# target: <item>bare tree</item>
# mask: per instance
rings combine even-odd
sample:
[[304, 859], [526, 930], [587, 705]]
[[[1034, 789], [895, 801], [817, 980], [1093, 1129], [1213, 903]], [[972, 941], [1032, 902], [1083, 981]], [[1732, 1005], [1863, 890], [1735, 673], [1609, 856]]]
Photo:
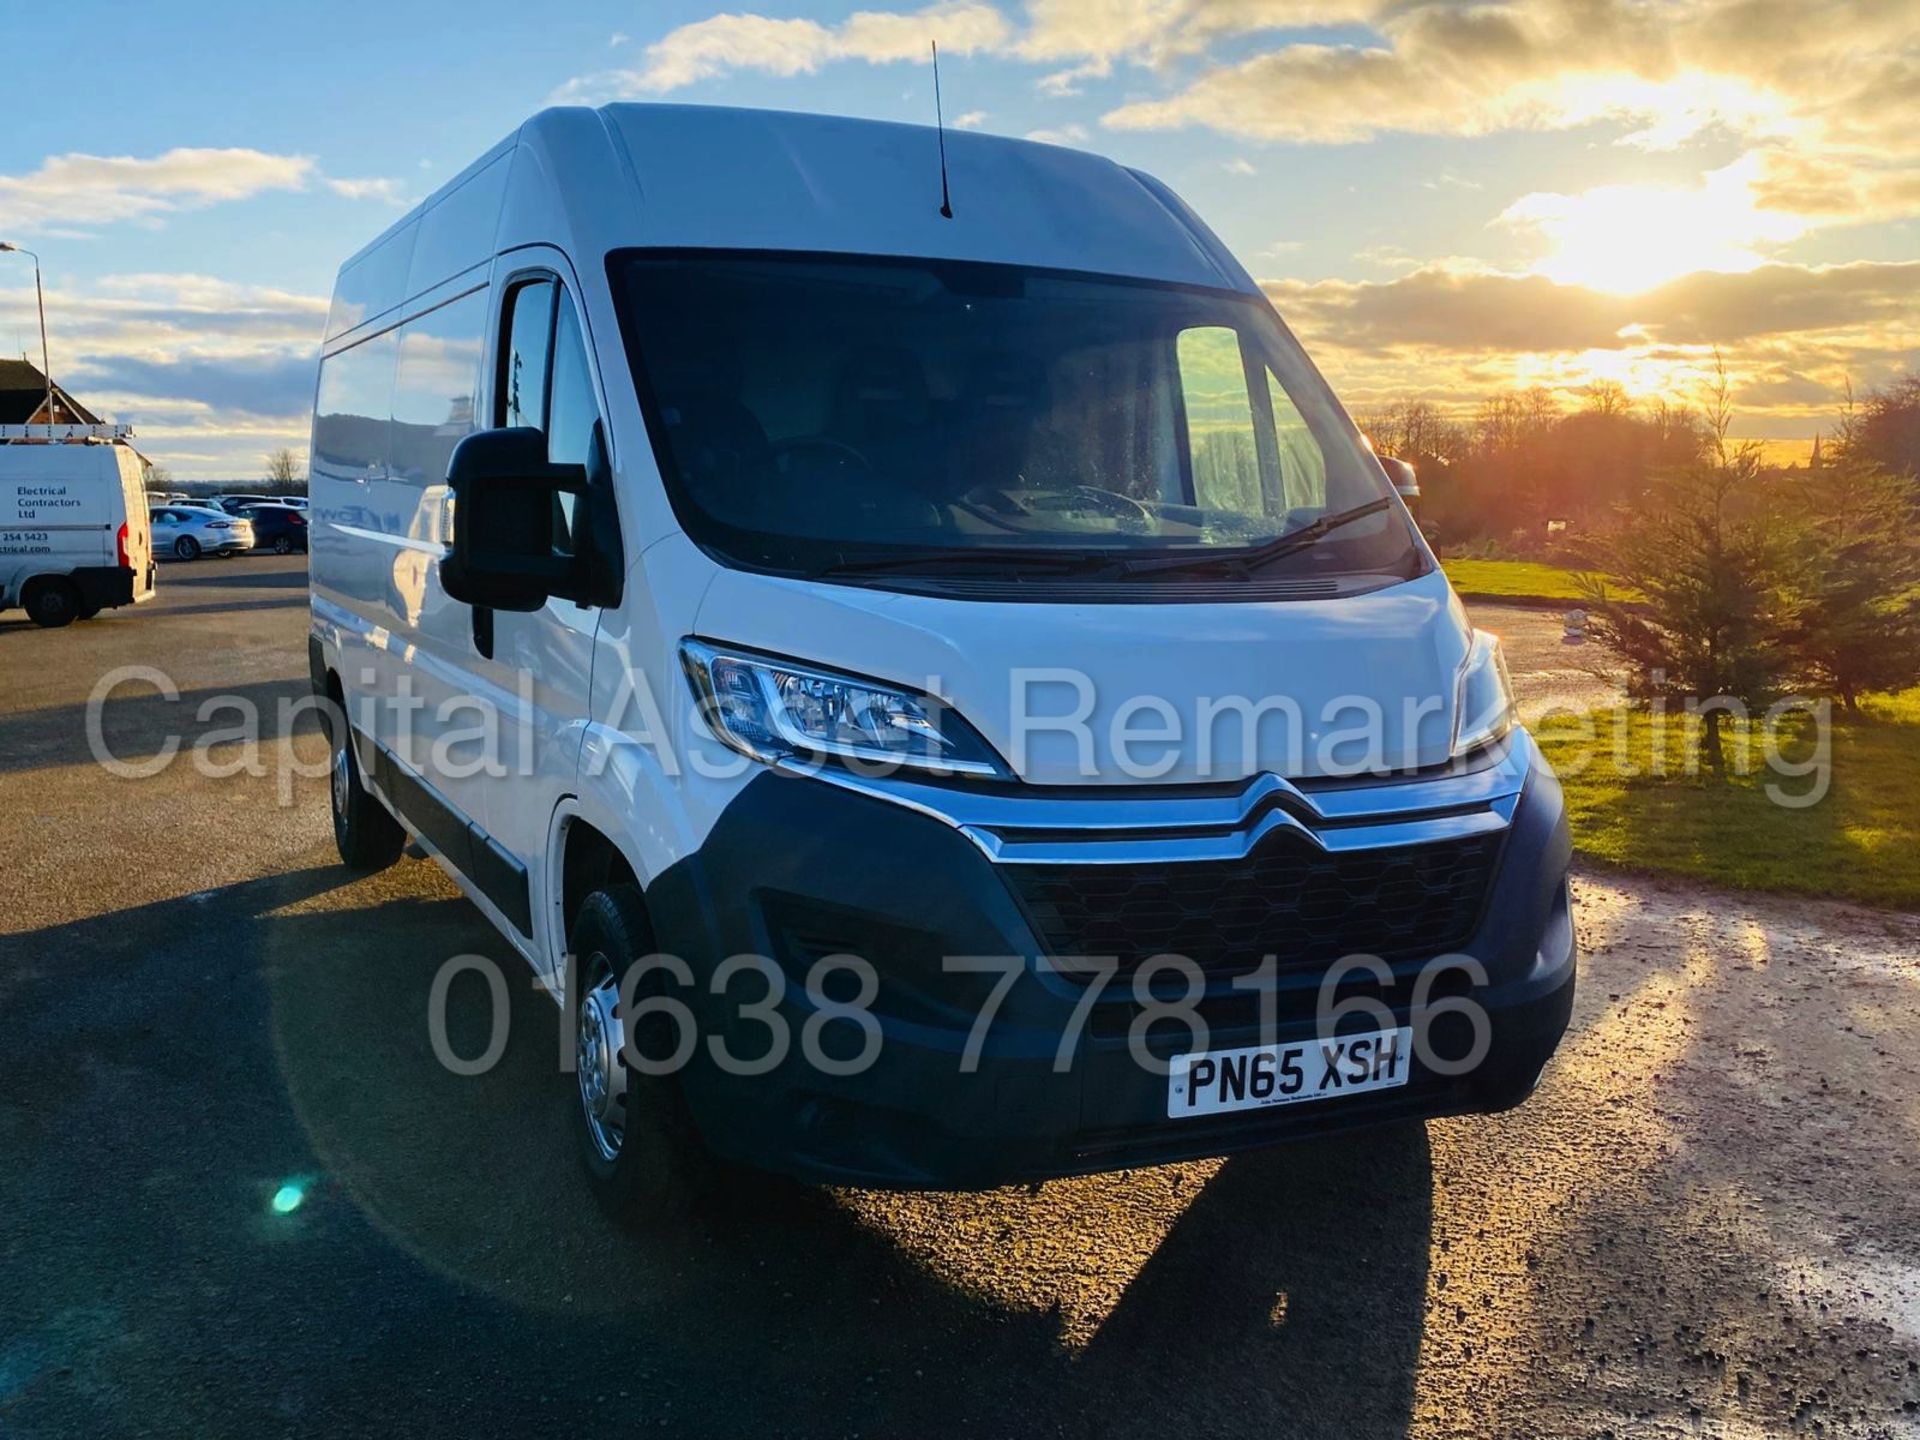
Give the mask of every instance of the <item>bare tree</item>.
[[292, 449], [283, 447], [269, 453], [266, 457], [266, 483], [277, 488], [275, 493], [281, 493], [304, 480], [298, 459]]
[[1589, 412], [1609, 417], [1624, 416], [1632, 410], [1633, 400], [1625, 386], [1617, 380], [1597, 378], [1585, 388], [1584, 397], [1585, 407]]

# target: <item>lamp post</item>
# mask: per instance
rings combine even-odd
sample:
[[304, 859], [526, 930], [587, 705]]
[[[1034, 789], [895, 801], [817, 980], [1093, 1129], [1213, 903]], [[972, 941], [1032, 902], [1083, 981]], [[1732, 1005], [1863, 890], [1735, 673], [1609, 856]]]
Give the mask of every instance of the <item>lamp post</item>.
[[51, 376], [44, 307], [44, 297], [41, 280], [40, 258], [36, 253], [9, 242], [0, 242], [0, 252], [24, 254], [33, 261], [40, 332], [43, 355], [43, 374], [47, 389], [46, 407], [49, 443], [53, 438], [53, 428], [55, 416], [54, 383]]

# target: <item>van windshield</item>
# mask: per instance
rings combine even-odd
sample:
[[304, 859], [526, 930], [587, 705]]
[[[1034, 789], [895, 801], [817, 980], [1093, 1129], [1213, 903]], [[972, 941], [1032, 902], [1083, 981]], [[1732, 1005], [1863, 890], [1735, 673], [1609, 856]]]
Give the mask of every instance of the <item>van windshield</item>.
[[1077, 576], [1180, 578], [1235, 562], [1277, 575], [1416, 574], [1421, 554], [1382, 472], [1304, 354], [1263, 304], [1238, 294], [971, 263], [751, 256], [711, 252], [625, 252], [613, 261], [624, 326], [668, 493], [690, 537], [731, 564], [802, 574]]

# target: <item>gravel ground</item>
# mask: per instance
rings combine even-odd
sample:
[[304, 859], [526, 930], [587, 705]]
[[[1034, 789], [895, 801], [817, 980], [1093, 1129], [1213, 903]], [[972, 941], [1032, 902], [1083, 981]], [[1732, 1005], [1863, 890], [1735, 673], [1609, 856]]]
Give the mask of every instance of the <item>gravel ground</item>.
[[[304, 693], [301, 563], [245, 559], [167, 569], [156, 605], [51, 633], [0, 616], [0, 1356], [0, 1436], [541, 1433], [598, 1424], [708, 1434], [1499, 1436], [1920, 1436], [1920, 917], [1591, 873], [1575, 883], [1584, 972], [1573, 1030], [1533, 1101], [1507, 1116], [1390, 1128], [1238, 1158], [971, 1196], [829, 1192], [766, 1180], [703, 1218], [638, 1239], [602, 1224], [573, 1173], [553, 1008], [515, 977], [505, 1058], [485, 1077], [457, 1079], [433, 1061], [423, 1023], [433, 972], [447, 955], [506, 951], [434, 867], [415, 860], [355, 881], [334, 863], [320, 778], [277, 800], [274, 774], [208, 779], [181, 762], [149, 780], [113, 779], [92, 762], [83, 722], [86, 694], [114, 665], [159, 664], [179, 679], [182, 702], [127, 697], [111, 705], [106, 737], [122, 759], [148, 755], [210, 695], [233, 688], [269, 706]], [[1507, 636], [1523, 688], [1559, 666], [1538, 618], [1495, 622]], [[454, 1047], [473, 1054], [487, 1033], [485, 989], [463, 982], [449, 997]], [[321, 739], [297, 724], [272, 747], [317, 768]], [[292, 1184], [302, 1203], [281, 1215], [272, 1197]]]
[[1557, 609], [1475, 602], [1467, 606], [1475, 624], [1500, 636], [1524, 715], [1530, 723], [1551, 710], [1583, 711], [1615, 703], [1623, 694], [1618, 677], [1609, 671], [1606, 656], [1594, 644], [1569, 642], [1564, 617], [1571, 606]]

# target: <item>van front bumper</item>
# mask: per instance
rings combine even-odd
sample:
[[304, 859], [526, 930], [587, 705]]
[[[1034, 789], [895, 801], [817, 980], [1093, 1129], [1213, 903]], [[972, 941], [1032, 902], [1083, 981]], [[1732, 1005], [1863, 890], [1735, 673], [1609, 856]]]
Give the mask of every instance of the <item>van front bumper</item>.
[[[1155, 1069], [1141, 1065], [1129, 1040], [1140, 999], [1124, 976], [1089, 1002], [1086, 985], [1049, 962], [1033, 911], [977, 841], [938, 817], [817, 780], [766, 772], [741, 791], [698, 853], [657, 877], [647, 893], [661, 948], [692, 965], [701, 1042], [685, 1076], [687, 1099], [707, 1144], [726, 1158], [819, 1181], [918, 1188], [974, 1188], [1229, 1153], [1298, 1136], [1397, 1118], [1498, 1111], [1525, 1100], [1567, 1028], [1577, 961], [1566, 883], [1570, 847], [1560, 786], [1523, 735], [1526, 778], [1506, 823], [1470, 936], [1447, 950], [1480, 963], [1484, 984], [1448, 969], [1430, 996], [1464, 994], [1485, 1014], [1490, 1042], [1480, 1063], [1465, 1074], [1439, 1074], [1417, 1059], [1405, 1087], [1195, 1119], [1169, 1119], [1164, 1059], [1172, 1054], [1314, 1039], [1321, 967], [1281, 973], [1264, 1034], [1259, 993], [1213, 977], [1195, 1006], [1210, 1031], [1200, 1048], [1180, 1024], [1162, 1021], [1142, 1032]], [[873, 1060], [856, 1073], [830, 1074], [807, 1051], [841, 1062], [861, 1052], [863, 1036], [853, 1020], [818, 1020], [807, 974], [836, 953], [870, 960], [880, 989], [868, 1005], [880, 1037]], [[778, 1009], [790, 1041], [787, 1055], [766, 1074], [742, 1075], [716, 1062], [707, 1036], [749, 1064], [768, 1053], [768, 1024], [750, 1011], [765, 989], [760, 976], [741, 976], [726, 997], [713, 997], [708, 980], [719, 959], [742, 953], [774, 958], [786, 982]], [[1432, 958], [1399, 956], [1390, 982], [1364, 991], [1410, 1025], [1416, 975]], [[1023, 957], [989, 1024], [974, 1033], [999, 971], [949, 968], [943, 957]], [[1469, 1050], [1472, 1030], [1457, 1014], [1432, 1026], [1432, 1051], [1450, 1061]], [[825, 967], [818, 992], [831, 1002], [855, 1000], [852, 975]], [[1065, 1071], [1056, 1070], [1062, 1035], [1079, 1035]], [[1337, 1033], [1376, 1029], [1379, 1021], [1349, 1016]], [[974, 1038], [973, 1069], [962, 1066]]]

